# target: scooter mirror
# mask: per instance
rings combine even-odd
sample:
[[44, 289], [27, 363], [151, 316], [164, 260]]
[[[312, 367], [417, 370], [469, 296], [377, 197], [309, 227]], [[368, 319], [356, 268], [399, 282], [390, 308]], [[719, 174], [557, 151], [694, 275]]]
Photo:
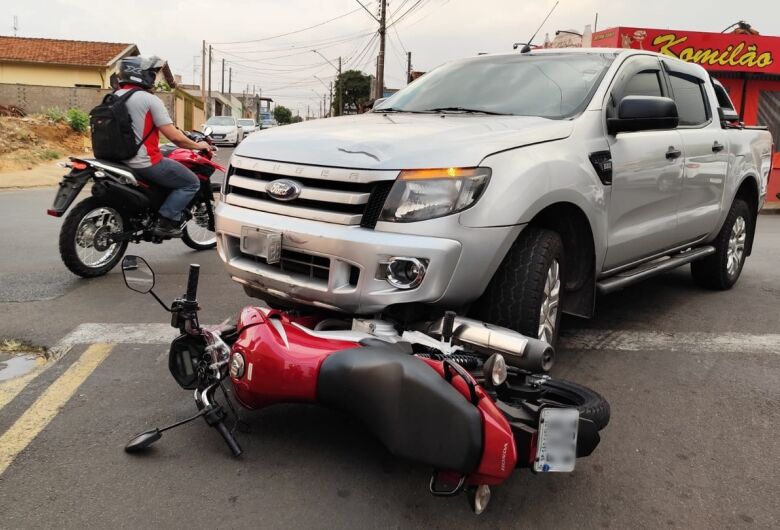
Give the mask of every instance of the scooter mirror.
[[153, 271], [149, 265], [143, 258], [132, 255], [128, 255], [123, 258], [122, 265], [122, 273], [127, 287], [132, 290], [144, 294], [149, 293], [153, 288], [155, 284], [155, 276]]
[[213, 130], [210, 126], [206, 126], [202, 131], [205, 136], [209, 136], [212, 134]]
[[140, 434], [133, 438], [125, 447], [125, 451], [129, 453], [139, 452], [144, 450], [162, 437], [162, 433], [157, 428]]

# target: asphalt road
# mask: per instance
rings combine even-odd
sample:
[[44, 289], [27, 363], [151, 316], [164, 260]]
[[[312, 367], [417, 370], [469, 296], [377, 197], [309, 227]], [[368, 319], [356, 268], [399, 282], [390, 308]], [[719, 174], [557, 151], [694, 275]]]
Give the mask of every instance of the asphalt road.
[[[463, 498], [437, 499], [427, 493], [428, 468], [394, 459], [356, 421], [337, 413], [311, 406], [289, 405], [243, 414], [250, 431], [239, 435], [246, 454], [239, 460], [232, 460], [219, 437], [200, 422], [167, 433], [150, 454], [134, 458], [121, 450], [131, 434], [186, 416], [194, 411], [190, 393], [177, 388], [167, 372], [165, 343], [139, 344], [114, 338], [115, 345], [78, 344], [4, 403], [0, 385], [0, 528], [211, 527], [321, 527], [660, 528], [771, 528], [780, 525], [779, 493], [780, 345], [772, 342], [780, 331], [780, 216], [761, 216], [755, 249], [736, 288], [728, 292], [706, 292], [692, 285], [687, 267], [600, 299], [595, 320], [567, 319], [564, 328], [569, 346], [561, 349], [553, 375], [583, 383], [602, 393], [612, 404], [612, 419], [594, 456], [579, 461], [573, 474], [535, 476], [523, 470], [495, 489], [489, 510], [476, 519]], [[94, 281], [73, 278], [60, 262], [56, 247], [60, 221], [44, 215], [53, 190], [0, 192], [0, 335], [51, 347], [83, 323], [164, 323], [167, 316], [151, 298], [126, 291], [118, 270]], [[147, 258], [157, 272], [157, 292], [165, 301], [183, 292], [188, 262], [201, 262], [202, 321], [217, 323], [252, 301], [226, 276], [214, 252], [196, 253], [176, 241], [160, 245], [144, 244], [130, 250]], [[2, 450], [18, 445], [18, 453], [3, 472]], [[634, 349], [624, 347], [648, 337], [657, 337]], [[580, 337], [601, 336], [587, 345]]]

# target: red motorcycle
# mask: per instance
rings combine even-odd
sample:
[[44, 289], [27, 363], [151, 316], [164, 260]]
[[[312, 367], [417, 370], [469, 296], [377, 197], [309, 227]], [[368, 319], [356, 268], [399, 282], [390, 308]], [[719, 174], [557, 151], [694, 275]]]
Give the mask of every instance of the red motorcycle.
[[[236, 458], [243, 452], [234, 435], [239, 420], [223, 382], [230, 379], [233, 397], [247, 409], [258, 409], [279, 403], [318, 403], [356, 415], [393, 455], [433, 466], [429, 489], [432, 495], [450, 496], [466, 491], [474, 513], [482, 513], [490, 499], [490, 487], [503, 483], [516, 468], [530, 468], [536, 472], [572, 472], [576, 458], [590, 455], [600, 441], [599, 431], [609, 423], [610, 406], [600, 395], [585, 387], [534, 373], [548, 371], [554, 361], [552, 348], [543, 342], [447, 312], [440, 320], [422, 325], [417, 330], [400, 330], [391, 322], [355, 319], [351, 323], [318, 315], [291, 314], [266, 307], [247, 307], [241, 312], [236, 326], [202, 327], [198, 320], [197, 289], [199, 266], [191, 264], [186, 294], [168, 307], [154, 294], [154, 272], [142, 258], [128, 255], [121, 265], [126, 284], [133, 291], [152, 294], [172, 316], [171, 325], [182, 332], [172, 343], [169, 354], [169, 371], [183, 389], [194, 390], [198, 414], [167, 427], [149, 430], [133, 438], [125, 448], [129, 453], [142, 451], [161, 438], [162, 432], [201, 417], [219, 432]], [[232, 427], [227, 427], [228, 412], [215, 399], [216, 390], [221, 390], [234, 419]]]
[[[161, 243], [162, 239], [153, 234], [153, 227], [157, 219], [159, 208], [167, 197], [169, 190], [144, 180], [129, 167], [117, 162], [71, 157], [71, 162], [64, 165], [71, 170], [61, 181], [52, 207], [46, 211], [51, 216], [62, 217], [88, 182], [92, 180], [91, 196], [78, 203], [67, 215], [62, 225], [59, 238], [60, 256], [69, 270], [82, 277], [94, 277], [104, 275], [116, 265], [124, 254], [130, 242], [139, 243], [143, 241]], [[215, 249], [216, 243], [213, 208], [214, 192], [220, 187], [209, 180], [215, 171], [225, 171], [224, 167], [212, 160], [214, 150], [194, 151], [169, 145], [161, 147], [163, 155], [183, 164], [194, 172], [201, 181], [201, 187], [184, 213], [183, 243], [195, 250]], [[192, 141], [205, 141], [212, 143], [209, 131], [202, 133], [194, 131], [185, 133]]]

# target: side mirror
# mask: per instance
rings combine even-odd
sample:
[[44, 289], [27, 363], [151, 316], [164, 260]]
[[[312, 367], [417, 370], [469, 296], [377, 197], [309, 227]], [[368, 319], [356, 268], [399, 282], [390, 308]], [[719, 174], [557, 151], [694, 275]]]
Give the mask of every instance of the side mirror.
[[734, 109], [728, 108], [718, 107], [718, 112], [719, 118], [721, 122], [739, 122], [740, 118], [738, 114]]
[[122, 265], [122, 271], [125, 283], [128, 288], [134, 291], [144, 294], [151, 292], [155, 284], [155, 277], [154, 272], [148, 264], [143, 258], [132, 255], [128, 255], [123, 258]]
[[202, 133], [206, 136], [211, 136], [213, 129], [209, 126], [205, 126], [203, 129]]
[[669, 98], [650, 96], [625, 96], [618, 105], [618, 118], [608, 118], [607, 125], [609, 134], [614, 135], [620, 132], [631, 132], [647, 130], [656, 130], [675, 129], [679, 123], [679, 117], [675, 101]]

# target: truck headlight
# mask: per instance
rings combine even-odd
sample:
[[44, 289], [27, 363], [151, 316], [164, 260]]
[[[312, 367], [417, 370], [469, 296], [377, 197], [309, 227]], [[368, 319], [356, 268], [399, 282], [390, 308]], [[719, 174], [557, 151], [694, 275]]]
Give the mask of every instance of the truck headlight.
[[443, 168], [439, 169], [405, 170], [401, 172], [386, 200], [380, 219], [381, 221], [402, 222], [409, 222], [425, 220], [452, 214], [469, 208], [480, 198], [489, 181], [491, 174], [490, 168]]

